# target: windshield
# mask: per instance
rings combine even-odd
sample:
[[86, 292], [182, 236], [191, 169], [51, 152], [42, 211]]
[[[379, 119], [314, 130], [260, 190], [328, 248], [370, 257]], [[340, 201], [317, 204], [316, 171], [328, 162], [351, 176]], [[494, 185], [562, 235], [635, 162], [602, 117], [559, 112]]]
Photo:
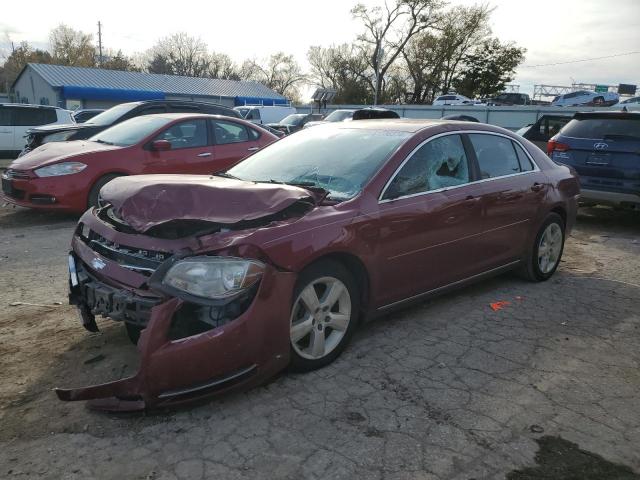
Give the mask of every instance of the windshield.
[[247, 115], [250, 110], [250, 108], [236, 108], [235, 110], [239, 112], [242, 117], [242, 118], [246, 118]]
[[130, 119], [109, 128], [89, 139], [91, 141], [110, 145], [125, 146], [131, 146], [141, 141], [154, 132], [172, 121], [172, 119], [163, 117], [146, 115]]
[[336, 110], [327, 116], [324, 120], [324, 121], [329, 122], [339, 122], [352, 117], [353, 115], [353, 111], [347, 110]]
[[259, 182], [277, 182], [321, 187], [329, 192], [329, 197], [336, 200], [345, 200], [357, 195], [372, 176], [391, 155], [412, 134], [407, 132], [351, 128], [340, 128], [330, 125], [324, 125], [305, 130], [284, 138], [257, 152], [229, 170], [228, 173], [240, 179]]
[[307, 115], [303, 114], [293, 114], [289, 115], [279, 122], [280, 124], [296, 126], [300, 124], [305, 116]]
[[112, 124], [124, 115], [130, 111], [138, 105], [137, 103], [128, 103], [115, 106], [97, 115], [89, 120], [84, 124], [90, 125], [94, 125], [107, 126]]

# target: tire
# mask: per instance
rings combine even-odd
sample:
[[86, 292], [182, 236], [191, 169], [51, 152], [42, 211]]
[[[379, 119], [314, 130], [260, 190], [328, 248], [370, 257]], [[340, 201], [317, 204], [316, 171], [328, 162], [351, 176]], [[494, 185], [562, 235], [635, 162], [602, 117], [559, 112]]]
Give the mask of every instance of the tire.
[[[556, 213], [550, 213], [542, 224], [535, 238], [534, 243], [529, 250], [528, 257], [525, 264], [520, 271], [521, 276], [526, 279], [533, 282], [547, 281], [556, 271], [561, 259], [563, 251], [565, 238], [565, 225], [561, 216]], [[545, 253], [541, 253], [541, 249], [543, 249]]]
[[326, 366], [337, 358], [349, 342], [356, 328], [360, 306], [360, 293], [353, 275], [340, 263], [328, 259], [311, 265], [301, 272], [294, 291], [290, 320], [290, 370], [298, 372], [310, 371]]
[[107, 174], [100, 178], [96, 182], [92, 187], [89, 193], [88, 197], [87, 208], [98, 207], [98, 200], [100, 189], [109, 182], [114, 179], [118, 177], [123, 176], [118, 174]]
[[125, 322], [125, 327], [127, 335], [130, 341], [135, 345], [137, 345], [141, 333], [143, 329], [144, 328]]

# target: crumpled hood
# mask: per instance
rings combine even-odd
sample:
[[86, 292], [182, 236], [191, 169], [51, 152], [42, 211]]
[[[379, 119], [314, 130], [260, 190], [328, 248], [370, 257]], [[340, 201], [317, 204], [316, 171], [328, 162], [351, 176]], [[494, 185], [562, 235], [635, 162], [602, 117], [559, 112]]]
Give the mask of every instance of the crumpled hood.
[[112, 205], [115, 214], [135, 230], [142, 233], [155, 226], [174, 220], [185, 220], [206, 221], [224, 224], [233, 224], [243, 221], [253, 220], [277, 213], [301, 200], [316, 202], [320, 199], [310, 191], [297, 187], [278, 184], [252, 182], [220, 177], [212, 177], [201, 175], [139, 175], [115, 178], [101, 189], [102, 200]]
[[[47, 143], [33, 150], [12, 162], [9, 168], [23, 170], [37, 168], [64, 160], [74, 160], [78, 157], [87, 154], [89, 154], [123, 148], [118, 146], [108, 145], [90, 141], [78, 140], [80, 141], [58, 142]], [[78, 158], [79, 162], [82, 159]]]

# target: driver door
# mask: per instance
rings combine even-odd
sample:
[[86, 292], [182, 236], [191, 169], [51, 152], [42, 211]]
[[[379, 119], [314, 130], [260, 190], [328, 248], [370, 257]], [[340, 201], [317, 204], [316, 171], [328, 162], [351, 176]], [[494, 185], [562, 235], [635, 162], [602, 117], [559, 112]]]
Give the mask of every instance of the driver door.
[[190, 174], [210, 174], [215, 160], [213, 146], [209, 140], [209, 136], [206, 119], [199, 118], [187, 120], [173, 124], [156, 136], [152, 141], [161, 140], [168, 140], [171, 144], [171, 149], [164, 151], [149, 151], [147, 155], [143, 173], [167, 173]]

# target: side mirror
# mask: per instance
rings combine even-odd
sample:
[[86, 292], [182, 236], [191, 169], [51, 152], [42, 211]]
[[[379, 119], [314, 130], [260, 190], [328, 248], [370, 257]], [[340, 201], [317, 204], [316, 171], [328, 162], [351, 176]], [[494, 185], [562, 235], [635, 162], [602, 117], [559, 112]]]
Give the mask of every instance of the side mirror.
[[156, 140], [151, 143], [151, 150], [154, 151], [168, 151], [172, 149], [172, 145], [170, 141], [166, 140]]

